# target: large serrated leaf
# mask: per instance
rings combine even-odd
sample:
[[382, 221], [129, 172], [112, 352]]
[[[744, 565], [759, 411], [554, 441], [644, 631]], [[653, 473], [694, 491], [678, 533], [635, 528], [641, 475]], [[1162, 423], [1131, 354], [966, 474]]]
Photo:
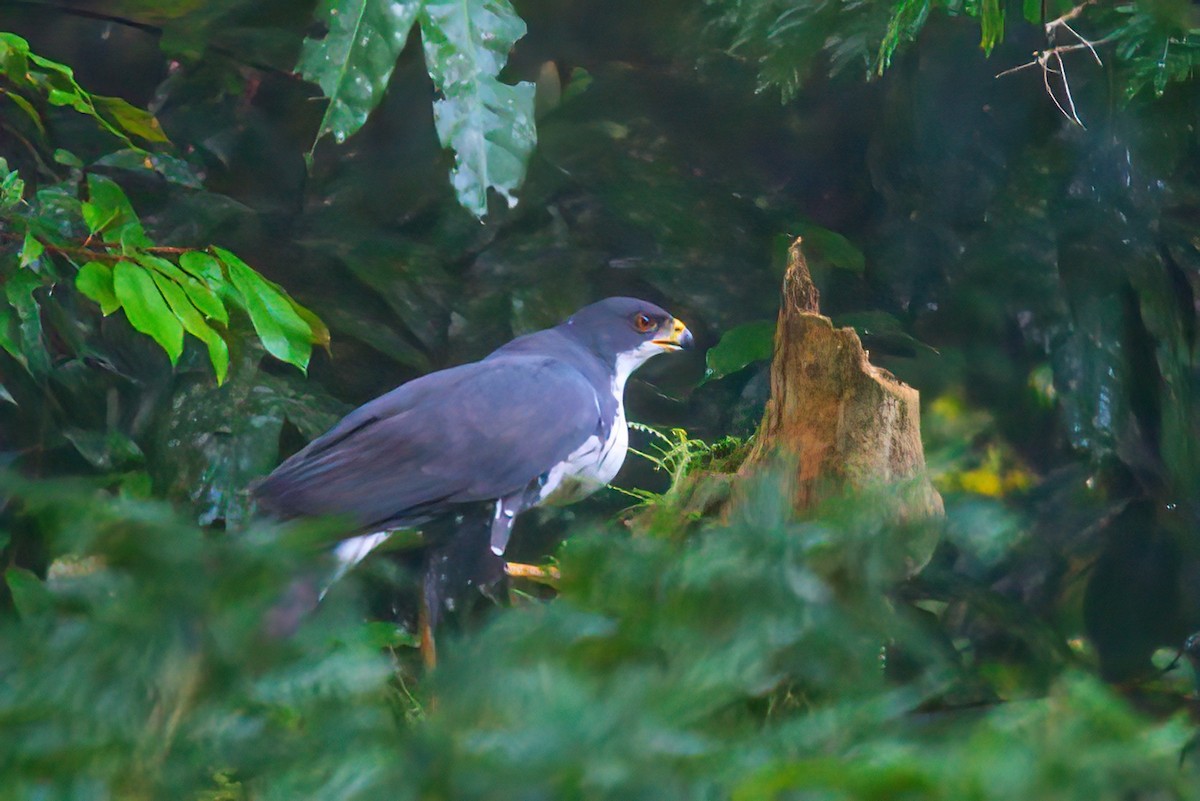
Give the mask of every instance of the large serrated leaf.
[[434, 103], [435, 123], [441, 143], [456, 152], [452, 181], [459, 203], [479, 217], [486, 215], [488, 187], [496, 189], [512, 207], [517, 202], [514, 193], [523, 181], [526, 165], [537, 139], [534, 118], [535, 85], [527, 82], [512, 86], [496, 80], [514, 43], [525, 34], [525, 25], [506, 0], [427, 0], [421, 14], [421, 28], [428, 71], [443, 98]]
[[149, 335], [165, 350], [173, 365], [182, 353], [183, 325], [172, 312], [156, 285], [149, 271], [138, 265], [122, 260], [114, 268], [114, 290], [132, 326], [140, 332]]
[[328, 32], [323, 39], [305, 39], [297, 70], [304, 77], [320, 85], [329, 102], [319, 128], [318, 138], [331, 133], [339, 143], [357, 131], [381, 100], [391, 74], [420, 8], [420, 2], [404, 2], [389, 0], [323, 0], [315, 17], [327, 25]]

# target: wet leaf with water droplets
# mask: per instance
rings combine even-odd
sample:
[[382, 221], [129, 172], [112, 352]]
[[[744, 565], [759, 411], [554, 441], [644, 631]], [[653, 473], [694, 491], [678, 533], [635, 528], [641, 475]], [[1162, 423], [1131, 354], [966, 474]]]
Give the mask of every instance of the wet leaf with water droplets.
[[525, 25], [506, 0], [469, 0], [465, 2], [430, 0], [421, 11], [421, 27], [427, 66], [436, 87], [444, 95], [434, 105], [435, 121], [440, 142], [456, 152], [452, 181], [459, 203], [481, 219], [487, 212], [487, 189], [496, 189], [511, 207], [516, 205], [515, 193], [524, 179], [526, 165], [537, 139], [534, 118], [535, 85], [530, 82], [507, 85], [496, 79], [516, 41], [525, 35]]
[[318, 138], [330, 133], [339, 144], [359, 129], [382, 98], [397, 59], [405, 44], [420, 7], [420, 2], [393, 2], [389, 0], [324, 0], [315, 16], [329, 28], [324, 38], [306, 38], [297, 68], [303, 77], [318, 84], [329, 101], [318, 132]]

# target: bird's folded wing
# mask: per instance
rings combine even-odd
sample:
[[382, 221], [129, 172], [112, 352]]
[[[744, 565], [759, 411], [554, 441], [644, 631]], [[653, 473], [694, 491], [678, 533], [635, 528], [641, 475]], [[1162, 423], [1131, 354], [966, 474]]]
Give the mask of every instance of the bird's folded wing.
[[518, 491], [560, 462], [602, 427], [596, 390], [578, 371], [558, 360], [535, 357], [494, 358], [431, 374], [404, 385], [351, 413], [334, 428], [283, 463], [254, 490], [261, 506], [279, 516], [344, 515], [364, 531], [414, 524], [459, 503], [493, 499]]

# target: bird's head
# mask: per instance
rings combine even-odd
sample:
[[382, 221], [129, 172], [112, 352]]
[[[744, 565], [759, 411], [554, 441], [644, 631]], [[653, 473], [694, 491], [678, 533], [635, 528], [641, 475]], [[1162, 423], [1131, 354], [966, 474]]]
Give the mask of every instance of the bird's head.
[[651, 357], [660, 353], [692, 348], [693, 337], [684, 324], [660, 307], [650, 302], [628, 297], [613, 297], [591, 304], [572, 315], [560, 328], [614, 366], [618, 382], [622, 385], [629, 374]]

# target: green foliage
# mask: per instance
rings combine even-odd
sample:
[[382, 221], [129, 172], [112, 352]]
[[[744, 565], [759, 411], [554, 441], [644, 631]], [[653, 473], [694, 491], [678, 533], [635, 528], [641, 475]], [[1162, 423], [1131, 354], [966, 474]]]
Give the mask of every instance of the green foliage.
[[[155, 502], [115, 498], [91, 484], [17, 481], [8, 476], [4, 490], [44, 535], [56, 562], [45, 581], [19, 568], [5, 573], [18, 611], [0, 626], [0, 651], [8, 690], [0, 695], [0, 718], [12, 735], [0, 761], [9, 788], [19, 796], [72, 796], [81, 791], [183, 798], [400, 797], [784, 798], [802, 790], [850, 798], [884, 798], [907, 792], [948, 799], [979, 795], [997, 799], [1195, 797], [1193, 761], [1178, 762], [1192, 729], [1181, 716], [1160, 722], [1139, 714], [1109, 688], [1075, 671], [1062, 674], [1044, 698], [972, 705], [985, 666], [970, 664], [968, 646], [938, 644], [953, 615], [933, 616], [888, 598], [895, 542], [869, 502], [830, 508], [820, 521], [792, 522], [771, 480], [754, 484], [728, 520], [686, 539], [640, 538], [613, 531], [576, 537], [562, 553], [561, 597], [503, 612], [472, 636], [443, 639], [444, 662], [432, 678], [411, 689], [414, 655], [406, 637], [360, 618], [355, 588], [344, 583], [290, 640], [264, 637], [263, 624], [323, 531], [254, 528], [238, 536], [204, 533]], [[938, 701], [949, 692], [963, 693], [961, 709]], [[906, 669], [890, 665], [903, 650]]]
[[441, 97], [434, 102], [435, 125], [442, 145], [456, 152], [451, 181], [460, 203], [480, 219], [487, 214], [487, 189], [496, 189], [512, 207], [536, 139], [534, 116], [534, 84], [526, 82], [513, 86], [497, 80], [512, 47], [525, 33], [525, 25], [506, 0], [474, 0], [465, 3], [428, 0], [393, 2], [386, 0], [324, 0], [317, 16], [329, 29], [323, 38], [307, 39], [297, 69], [307, 78], [319, 84], [329, 101], [317, 137], [332, 134], [339, 143], [356, 132], [381, 100], [396, 61], [414, 23], [419, 21], [428, 73]]
[[63, 267], [76, 268], [74, 288], [98, 304], [106, 317], [120, 309], [134, 329], [155, 339], [174, 363], [182, 356], [184, 331], [205, 344], [219, 384], [225, 380], [229, 362], [229, 314], [226, 304], [246, 310], [269, 353], [302, 369], [307, 366], [313, 342], [328, 344], [328, 333], [316, 319], [303, 320], [294, 303], [278, 286], [268, 282], [228, 251], [213, 247], [215, 257], [202, 251], [156, 246], [146, 233], [142, 223], [119, 184], [104, 176], [90, 172], [86, 177], [86, 194], [71, 196], [81, 185], [74, 179], [41, 189], [28, 203], [9, 205], [5, 225], [25, 232], [8, 281], [8, 301], [21, 323], [19, 338], [9, 333], [10, 353], [36, 374], [45, 374], [49, 364], [41, 328], [39, 289], [57, 285]]
[[[173, 147], [124, 126], [105, 103], [69, 99], [78, 90], [61, 71], [25, 59], [60, 101], [15, 76], [0, 83], [0, 460], [22, 476], [0, 490], [0, 771], [11, 796], [265, 798], [1195, 798], [1191, 665], [1166, 672], [1176, 648], [1197, 626], [1196, 113], [1188, 81], [1188, 17], [1169, 3], [1090, 4], [1068, 22], [1095, 42], [1107, 69], [1077, 69], [1086, 48], [1063, 53], [1086, 131], [1058, 117], [1035, 70], [994, 78], [1050, 42], [1020, 21], [1016, 5], [713, 3], [703, 21], [675, 3], [527, 4], [520, 7], [534, 33], [512, 57], [515, 78], [537, 74], [548, 89], [586, 64], [591, 86], [539, 116], [539, 146], [521, 204], [496, 204], [485, 225], [460, 212], [432, 128], [429, 73], [476, 43], [473, 65], [499, 69], [519, 30], [486, 15], [449, 16], [424, 63], [396, 33], [345, 63], [366, 75], [370, 104], [349, 83], [330, 84], [343, 105], [317, 106], [292, 74], [312, 5], [231, 0], [113, 0], [103, 10], [141, 26], [14, 5], [11, 25], [52, 57], [71, 62], [79, 84], [152, 108]], [[393, 603], [408, 611], [409, 576], [380, 553], [339, 583], [293, 638], [279, 641], [263, 633], [298, 578], [322, 573], [331, 529], [274, 529], [252, 515], [246, 486], [350, 408], [427, 370], [478, 358], [507, 339], [551, 323], [600, 295], [633, 293], [659, 300], [725, 357], [745, 323], [776, 313], [779, 234], [804, 235], [824, 308], [838, 324], [855, 324], [876, 361], [921, 391], [929, 464], [949, 510], [944, 525], [899, 524], [879, 518], [889, 499], [875, 494], [844, 499], [797, 521], [766, 479], [748, 485], [721, 472], [733, 468], [760, 417], [769, 381], [761, 362], [696, 386], [705, 367], [698, 353], [647, 364], [627, 388], [629, 413], [666, 431], [617, 481], [641, 502], [626, 526], [604, 523], [624, 500], [611, 493], [566, 510], [523, 515], [514, 545], [532, 560], [557, 556], [564, 574], [555, 600], [518, 595], [515, 605], [443, 634], [437, 674], [421, 676], [408, 624], [366, 619]], [[325, 112], [349, 120], [374, 108], [378, 119], [345, 147], [316, 148], [304, 161]], [[848, 74], [874, 73], [890, 36], [897, 64], [867, 86], [813, 79], [832, 66]], [[460, 108], [501, 123], [485, 80], [466, 79]], [[904, 556], [928, 536], [943, 545], [920, 576], [903, 579]], [[753, 95], [755, 77], [799, 91], [788, 107]], [[503, 129], [483, 151], [490, 177], [506, 151]], [[996, 47], [988, 64], [976, 46], [985, 22]], [[387, 28], [364, 4], [361, 32]], [[1116, 104], [1142, 67], [1141, 95]], [[1022, 3], [1032, 24], [1043, 23], [1043, 3]], [[223, 384], [213, 380], [222, 345], [229, 351]]]
[[320, 86], [328, 101], [317, 136], [333, 135], [339, 143], [359, 130], [381, 100], [400, 53], [421, 8], [421, 2], [388, 2], [384, 0], [354, 0], [350, 2], [327, 0], [317, 9], [317, 18], [329, 28], [323, 38], [305, 40], [297, 72]]
[[705, 352], [706, 366], [705, 380], [716, 380], [736, 372], [755, 362], [770, 359], [773, 351], [775, 328], [775, 321], [766, 320], [743, 324], [725, 332], [719, 343]]
[[[0, 340], [7, 351], [37, 377], [48, 373], [50, 360], [44, 337], [40, 294], [57, 287], [72, 270], [76, 290], [99, 304], [105, 317], [120, 309], [133, 328], [157, 341], [174, 365], [182, 355], [184, 331], [205, 344], [218, 383], [224, 382], [229, 364], [229, 316], [225, 303], [247, 310], [268, 352], [302, 370], [307, 367], [312, 343], [328, 344], [328, 332], [316, 318], [228, 251], [213, 247], [216, 259], [196, 250], [157, 246], [148, 236], [142, 222], [119, 183], [97, 172], [79, 172], [82, 162], [66, 150], [57, 149], [55, 159], [76, 169], [65, 181], [43, 186], [25, 200], [25, 182], [3, 162], [0, 167], [4, 196], [1, 224], [6, 231], [21, 232], [20, 247], [3, 247], [6, 258], [6, 296], [12, 311], [0, 318]], [[0, 33], [0, 79], [12, 86], [5, 90], [9, 97], [20, 97], [39, 133], [45, 135], [45, 126], [24, 92], [90, 116], [102, 129], [133, 148], [127, 133], [158, 144], [168, 142], [154, 116], [119, 99], [91, 95], [76, 82], [70, 68], [32, 53], [23, 38]]]
[[33, 101], [43, 99], [53, 106], [70, 108], [93, 119], [99, 127], [131, 148], [136, 148], [132, 136], [149, 143], [163, 143], [168, 141], [157, 120], [148, 112], [133, 106], [121, 98], [100, 96], [89, 93], [78, 84], [70, 67], [31, 52], [26, 41], [13, 33], [0, 32], [0, 75], [5, 83], [0, 88], [2, 95], [18, 107], [42, 135], [46, 134], [45, 124]]
[[[850, 70], [883, 75], [899, 50], [917, 40], [934, 12], [950, 16], [971, 16], [979, 21], [981, 50], [988, 56], [1004, 40], [1006, 31], [1016, 23], [1007, 19], [1006, 5], [998, 0], [898, 0], [883, 14], [884, 4], [861, 3], [843, 7], [810, 0], [762, 0], [748, 3], [729, 0], [708, 0], [715, 9], [713, 28], [734, 54], [745, 57], [758, 66], [761, 88], [778, 87], [785, 102], [797, 93], [807, 77], [818, 67], [835, 74]], [[1074, 4], [1066, 0], [1022, 3], [1023, 23], [1042, 26], [1062, 18], [1071, 20], [1069, 27], [1046, 28], [1044, 53], [1061, 46], [1063, 58], [1072, 58], [1074, 52], [1114, 45], [1123, 96], [1129, 100], [1149, 87], [1160, 96], [1170, 83], [1189, 80], [1198, 63], [1195, 21], [1183, 6], [1169, 2], [1107, 4], [1091, 3]]]

